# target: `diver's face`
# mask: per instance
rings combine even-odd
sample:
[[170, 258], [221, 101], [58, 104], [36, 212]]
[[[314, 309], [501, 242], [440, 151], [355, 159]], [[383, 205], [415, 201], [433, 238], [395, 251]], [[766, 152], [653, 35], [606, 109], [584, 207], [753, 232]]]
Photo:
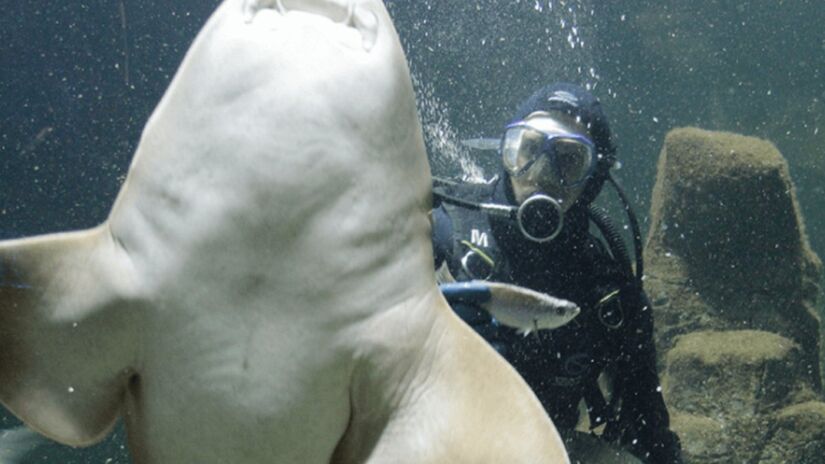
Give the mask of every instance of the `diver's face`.
[[523, 176], [510, 178], [511, 184], [516, 200], [520, 204], [533, 195], [537, 193], [543, 193], [555, 199], [561, 206], [563, 211], [567, 211], [575, 202], [584, 190], [587, 184], [586, 182], [572, 187], [563, 188], [556, 183], [547, 181], [552, 172], [549, 161], [543, 158], [535, 163], [533, 167], [526, 173]]
[[[558, 181], [557, 170], [566, 168], [558, 165], [559, 157], [556, 158], [556, 166], [549, 156], [541, 156], [524, 172], [517, 176], [510, 175], [510, 181], [516, 200], [520, 204], [533, 195], [540, 192], [550, 196], [557, 200], [564, 211], [568, 210], [581, 194], [587, 185], [586, 181], [571, 185], [561, 185]], [[535, 112], [524, 119], [526, 123], [546, 134], [574, 134], [587, 137], [587, 132], [583, 125], [573, 117], [565, 114], [559, 113]], [[532, 136], [528, 135], [520, 142], [524, 144], [541, 144], [544, 139], [538, 135]]]

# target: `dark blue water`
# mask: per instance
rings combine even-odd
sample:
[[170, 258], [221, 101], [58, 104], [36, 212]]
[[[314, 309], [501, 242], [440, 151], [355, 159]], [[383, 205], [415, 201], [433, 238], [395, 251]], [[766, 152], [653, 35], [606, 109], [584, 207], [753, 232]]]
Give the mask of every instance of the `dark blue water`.
[[17, 2], [3, 0], [0, 21], [0, 87], [2, 131], [0, 135], [0, 220], [2, 237], [89, 226], [100, 221], [105, 217], [124, 176], [144, 123], [162, 94], [189, 44], [214, 6], [215, 2], [107, 1], [50, 2], [45, 1]]
[[[387, 0], [413, 69], [435, 173], [454, 176], [460, 158], [492, 176], [495, 159], [462, 147], [460, 139], [497, 135], [517, 104], [537, 87], [561, 79], [590, 87], [603, 101], [616, 135], [623, 167], [620, 172], [644, 222], [662, 138], [673, 127], [691, 125], [764, 137], [776, 143], [789, 162], [815, 251], [825, 255], [825, 75], [825, 11], [819, 1], [763, 2], [650, 0], [595, 1], [497, 1]], [[218, 2], [208, 1], [0, 1], [0, 216], [0, 238], [87, 227], [102, 222], [122, 181], [146, 119], [158, 101], [192, 39]], [[27, 462], [84, 463], [127, 463], [120, 435], [95, 448], [82, 451], [50, 446], [38, 450]]]

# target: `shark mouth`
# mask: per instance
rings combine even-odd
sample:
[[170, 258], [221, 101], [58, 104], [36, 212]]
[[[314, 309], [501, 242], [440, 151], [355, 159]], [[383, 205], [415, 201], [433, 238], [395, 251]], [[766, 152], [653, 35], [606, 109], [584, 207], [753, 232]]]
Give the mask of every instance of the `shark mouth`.
[[305, 18], [308, 14], [316, 19], [320, 19], [331, 22], [338, 26], [346, 28], [349, 33], [356, 32], [360, 37], [360, 45], [368, 52], [374, 45], [378, 35], [379, 21], [374, 13], [361, 6], [357, 0], [243, 0], [243, 13], [246, 23], [252, 23], [261, 13], [265, 13], [272, 20], [273, 13], [282, 19], [293, 13], [301, 13]]

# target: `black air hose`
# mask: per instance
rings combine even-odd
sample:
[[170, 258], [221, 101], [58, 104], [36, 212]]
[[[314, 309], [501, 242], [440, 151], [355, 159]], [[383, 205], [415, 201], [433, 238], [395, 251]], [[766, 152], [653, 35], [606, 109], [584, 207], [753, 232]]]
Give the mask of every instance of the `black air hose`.
[[612, 172], [608, 172], [608, 180], [614, 188], [619, 196], [623, 204], [630, 224], [633, 237], [636, 265], [636, 276], [640, 289], [642, 286], [644, 274], [643, 259], [643, 249], [641, 233], [638, 221], [631, 207], [629, 200]]
[[605, 239], [610, 250], [614, 257], [620, 264], [627, 279], [634, 282], [638, 279], [634, 273], [630, 258], [624, 241], [607, 212], [591, 204], [587, 210], [589, 219], [596, 225]]

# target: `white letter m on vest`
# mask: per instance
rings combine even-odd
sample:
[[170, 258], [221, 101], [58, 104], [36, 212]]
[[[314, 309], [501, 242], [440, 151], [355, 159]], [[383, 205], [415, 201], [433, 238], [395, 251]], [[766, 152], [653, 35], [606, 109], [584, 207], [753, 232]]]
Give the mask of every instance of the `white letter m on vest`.
[[478, 246], [484, 247], [488, 247], [488, 237], [486, 231], [484, 234], [477, 229], [471, 229], [471, 243]]

